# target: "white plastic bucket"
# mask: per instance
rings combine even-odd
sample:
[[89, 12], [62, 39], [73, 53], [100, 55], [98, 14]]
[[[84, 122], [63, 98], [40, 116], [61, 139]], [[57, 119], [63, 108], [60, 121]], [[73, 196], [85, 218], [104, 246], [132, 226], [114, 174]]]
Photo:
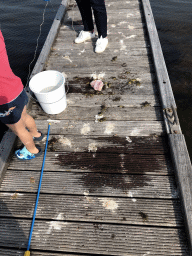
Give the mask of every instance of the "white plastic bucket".
[[32, 92], [34, 93], [42, 108], [47, 114], [58, 114], [65, 110], [66, 106], [67, 106], [65, 90], [65, 78], [63, 74], [57, 71], [51, 70], [47, 71], [44, 71], [39, 73], [32, 77], [32, 78], [29, 83], [29, 87]]

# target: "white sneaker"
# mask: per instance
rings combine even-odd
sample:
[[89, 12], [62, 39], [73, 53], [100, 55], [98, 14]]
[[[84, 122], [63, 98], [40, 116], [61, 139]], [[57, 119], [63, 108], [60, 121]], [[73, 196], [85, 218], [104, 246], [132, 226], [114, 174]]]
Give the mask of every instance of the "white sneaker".
[[95, 37], [95, 33], [94, 32], [92, 33], [88, 31], [83, 31], [83, 29], [75, 40], [75, 43], [81, 43], [87, 40], [91, 39]]
[[106, 48], [108, 44], [108, 39], [106, 38], [102, 38], [102, 35], [101, 37], [97, 39], [95, 51], [96, 53], [100, 53], [104, 51]]

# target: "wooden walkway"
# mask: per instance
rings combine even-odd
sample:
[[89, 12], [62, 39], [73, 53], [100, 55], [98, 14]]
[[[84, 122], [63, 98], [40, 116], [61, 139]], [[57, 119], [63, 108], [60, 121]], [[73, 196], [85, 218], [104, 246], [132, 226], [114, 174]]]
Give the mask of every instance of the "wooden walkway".
[[[178, 121], [175, 104], [152, 15], [148, 0], [138, 0], [124, 1], [106, 0], [108, 19], [108, 30], [109, 46], [103, 54], [94, 54], [95, 40], [78, 45], [73, 43], [77, 33], [82, 29], [80, 13], [74, 1], [63, 0], [45, 45], [32, 74], [45, 70], [57, 70], [64, 73], [68, 81], [67, 108], [63, 113], [56, 115], [47, 115], [35, 101], [31, 100], [27, 110], [35, 119], [39, 130], [46, 134], [49, 121], [51, 126], [47, 156], [45, 164], [42, 186], [30, 251], [32, 256], [49, 256], [121, 255], [149, 256], [172, 255], [189, 256], [191, 249], [191, 193], [190, 189], [191, 173], [191, 165], [186, 146]], [[22, 256], [26, 250], [43, 158], [28, 162], [18, 161], [12, 152], [22, 144], [17, 140], [14, 147], [15, 135], [8, 131], [1, 144], [0, 228], [0, 256]], [[103, 92], [95, 92], [89, 84], [93, 76], [102, 79], [105, 84]], [[39, 145], [45, 147], [45, 138]], [[53, 45], [54, 35], [59, 32]], [[68, 2], [67, 13], [65, 7]]]

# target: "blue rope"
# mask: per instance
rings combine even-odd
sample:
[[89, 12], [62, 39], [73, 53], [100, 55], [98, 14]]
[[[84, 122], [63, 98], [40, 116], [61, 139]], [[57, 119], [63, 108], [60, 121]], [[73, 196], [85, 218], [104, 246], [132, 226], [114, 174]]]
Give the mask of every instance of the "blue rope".
[[31, 242], [32, 234], [35, 220], [36, 214], [38, 203], [40, 192], [42, 179], [43, 175], [44, 165], [46, 157], [46, 153], [48, 144], [49, 133], [50, 129], [50, 123], [49, 123], [47, 136], [46, 145], [45, 149], [43, 162], [41, 172], [39, 184], [37, 196], [36, 201], [34, 212], [33, 218], [32, 222], [31, 227], [29, 238], [27, 249], [27, 251], [29, 251]]

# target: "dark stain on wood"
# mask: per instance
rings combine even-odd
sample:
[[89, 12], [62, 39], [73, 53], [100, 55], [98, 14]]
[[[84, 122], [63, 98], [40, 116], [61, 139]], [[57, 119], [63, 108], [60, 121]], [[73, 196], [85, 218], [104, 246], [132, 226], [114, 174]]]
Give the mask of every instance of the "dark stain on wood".
[[126, 74], [122, 74], [117, 77], [120, 79], [127, 79], [127, 75]]
[[47, 151], [50, 152], [54, 152], [57, 150], [54, 148], [54, 144], [57, 143], [58, 143], [59, 139], [55, 137], [51, 137], [53, 138], [48, 142], [48, 146]]
[[103, 174], [99, 176], [98, 175], [96, 180], [95, 175], [95, 173], [86, 173], [82, 176], [82, 180], [84, 184], [84, 185], [89, 191], [89, 193], [94, 193], [99, 189], [97, 188], [111, 187], [114, 189], [119, 189], [126, 193], [131, 189], [134, 188], [147, 186], [148, 182], [150, 182], [151, 178], [146, 175], [141, 175], [140, 174], [139, 179], [137, 175], [128, 176], [130, 177], [130, 179], [129, 183], [125, 181], [123, 176], [119, 176], [119, 178], [117, 181], [117, 174], [113, 174], [107, 175], [109, 174]]
[[101, 106], [101, 111], [97, 114], [102, 115], [106, 112], [107, 108], [105, 104], [104, 104], [102, 105]]
[[84, 86], [79, 88], [78, 88], [71, 86], [70, 85], [68, 93], [81, 93], [87, 97], [93, 97], [95, 95], [103, 95], [103, 93], [99, 91], [95, 91], [90, 85], [90, 84], [93, 80], [93, 78], [87, 77], [80, 77], [76, 76], [71, 80], [69, 80], [69, 84], [72, 85], [76, 85], [76, 84]]
[[18, 197], [18, 193], [14, 193], [11, 197], [11, 199], [17, 199]]
[[[132, 143], [130, 143], [123, 137], [115, 136], [110, 137], [98, 137], [93, 139], [96, 141], [97, 149], [95, 156], [87, 150], [84, 154], [76, 152], [72, 152], [66, 153], [63, 157], [61, 153], [57, 158], [58, 162], [60, 165], [70, 169], [73, 166], [78, 166], [83, 170], [90, 169], [94, 172], [103, 172], [118, 173], [116, 172], [125, 173], [140, 173], [140, 166], [149, 171], [154, 168], [151, 164], [147, 158], [143, 157], [142, 163], [138, 163], [138, 157], [136, 153], [140, 153], [153, 149], [153, 154], [150, 156], [155, 164], [155, 168], [158, 169], [162, 168], [159, 164], [159, 153], [163, 153], [167, 151], [165, 151], [159, 152], [159, 149], [157, 147], [158, 153], [155, 152], [157, 146], [156, 142], [155, 147], [153, 146], [154, 142], [153, 140], [147, 140], [147, 138], [139, 138], [131, 137]], [[100, 147], [99, 144], [104, 142], [107, 146], [107, 151], [105, 147]], [[112, 154], [113, 152], [115, 153], [117, 147], [120, 147], [121, 149], [118, 154]], [[127, 147], [130, 147], [133, 154], [127, 154]], [[130, 163], [134, 164], [134, 168], [132, 171], [130, 168]], [[105, 159], [108, 155], [109, 162]], [[120, 164], [123, 160], [123, 168]], [[110, 154], [104, 152], [112, 152]], [[85, 160], [85, 153], [90, 153], [86, 154], [86, 158]], [[157, 140], [158, 139], [154, 138], [155, 142]], [[140, 149], [140, 151], [137, 150]]]
[[76, 84], [76, 83], [85, 85], [86, 83], [86, 85], [90, 84], [90, 83], [93, 79], [89, 77], [79, 77], [77, 76], [73, 78], [73, 79], [69, 81], [69, 84]]
[[94, 91], [96, 90], [92, 89], [91, 90], [85, 93], [81, 93], [87, 97], [94, 97], [96, 95], [103, 95], [103, 93], [99, 91]]
[[160, 169], [158, 161], [158, 155], [152, 155], [151, 158], [154, 164], [150, 164], [150, 160], [140, 156], [140, 164], [138, 161], [138, 156], [133, 154], [120, 154], [98, 153], [84, 153], [84, 154], [76, 152], [75, 153], [69, 152], [71, 153], [60, 154], [57, 156], [57, 160], [56, 164], [58, 164], [63, 167], [68, 168], [77, 168], [83, 170], [90, 170], [95, 173], [108, 173], [135, 174], [148, 172], [152, 172], [155, 167], [155, 170]]
[[[88, 97], [92, 97], [96, 94], [97, 95], [103, 95], [104, 91], [105, 93], [104, 94], [113, 95], [116, 93], [120, 94], [124, 94], [127, 90], [131, 90], [131, 91], [135, 90], [136, 86], [140, 86], [142, 84], [137, 79], [133, 78], [130, 77], [130, 73], [128, 70], [124, 70], [117, 75], [117, 77], [114, 76], [107, 79], [102, 79], [103, 83], [104, 83], [103, 90], [103, 92], [99, 92], [95, 91], [94, 90], [90, 85], [91, 81], [93, 81], [93, 78], [87, 77], [82, 77], [76, 76], [72, 78], [74, 79], [69, 80], [69, 84], [70, 84], [68, 93], [82, 93]], [[101, 93], [99, 94], [96, 93]]]
[[[98, 188], [107, 187], [111, 187], [115, 189], [120, 189], [126, 192], [133, 188], [140, 187], [148, 186], [148, 182], [150, 182], [150, 176], [146, 175], [145, 176], [145, 172], [154, 172], [158, 170], [162, 169], [162, 167], [158, 160], [159, 156], [157, 155], [150, 155], [150, 159], [143, 157], [138, 161], [138, 154], [117, 154], [107, 153], [89, 152], [85, 153], [73, 152], [63, 154], [59, 154], [56, 158], [56, 164], [58, 164], [62, 167], [69, 168], [75, 168], [80, 169], [85, 171], [88, 170], [92, 172], [85, 173], [81, 178], [85, 187], [91, 192], [95, 192]], [[108, 138], [109, 142], [126, 146], [128, 143], [125, 138], [116, 137]], [[131, 176], [129, 182], [125, 181], [123, 175], [120, 174], [128, 174]], [[103, 148], [98, 146], [97, 149], [101, 152], [103, 152]], [[102, 175], [97, 175], [97, 180], [95, 177], [95, 173], [102, 173]], [[116, 175], [120, 175], [117, 183]], [[141, 176], [134, 175], [130, 175], [131, 174], [141, 174]], [[114, 145], [111, 145], [111, 149], [114, 149]], [[110, 152], [109, 147], [108, 146], [108, 151]]]
[[107, 118], [105, 117], [98, 119], [98, 122], [103, 122], [107, 121]]
[[30, 182], [31, 184], [35, 183], [35, 178], [33, 177], [30, 178]]
[[[77, 21], [73, 21], [73, 25], [83, 25], [83, 24], [82, 20], [75, 20]], [[72, 8], [71, 7], [71, 9], [72, 9]]]
[[117, 60], [117, 56], [113, 57], [111, 61], [113, 62]]
[[127, 67], [127, 65], [128, 64], [124, 63], [120, 66], [125, 67]]
[[111, 233], [111, 238], [114, 239], [116, 235], [113, 233], [112, 235]]
[[[67, 11], [73, 10], [77, 5], [78, 4], [70, 4], [69, 6], [68, 4]], [[65, 24], [67, 25], [71, 24], [70, 25], [73, 23], [69, 23], [69, 21], [65, 21]], [[80, 25], [81, 24], [77, 24], [75, 25]], [[74, 26], [75, 24], [73, 22]]]
[[116, 97], [112, 99], [112, 101], [116, 101], [114, 102], [119, 101], [121, 100], [121, 97]]
[[141, 108], [147, 107], [152, 105], [150, 104], [152, 103], [150, 103], [146, 101], [143, 103], [141, 103]]
[[140, 210], [139, 214], [142, 218], [144, 222], [147, 221], [148, 221], [148, 215], [141, 211]]
[[138, 86], [139, 84], [140, 86], [140, 83], [137, 79], [133, 78], [134, 79], [129, 79], [128, 82], [128, 84], [132, 84], [130, 85], [134, 84]]
[[104, 231], [103, 230], [103, 229], [102, 225], [97, 223], [93, 223], [93, 224], [95, 231], [98, 230]]
[[104, 219], [100, 216], [95, 216], [95, 220], [102, 220]]

